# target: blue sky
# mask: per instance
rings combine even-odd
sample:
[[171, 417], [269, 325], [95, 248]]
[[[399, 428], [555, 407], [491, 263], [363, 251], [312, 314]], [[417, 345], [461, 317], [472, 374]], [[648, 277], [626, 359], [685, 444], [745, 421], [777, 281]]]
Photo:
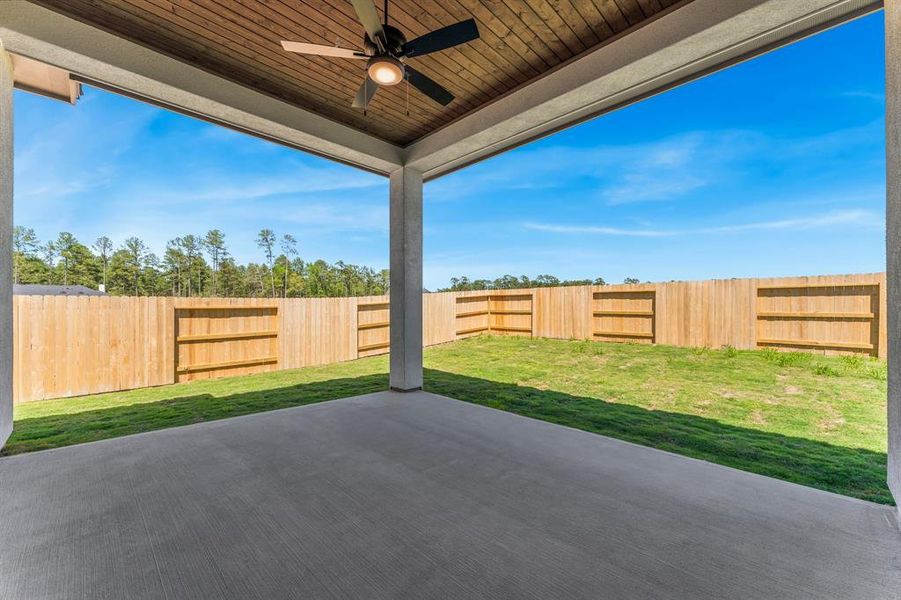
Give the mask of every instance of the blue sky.
[[[503, 274], [554, 274], [565, 278], [602, 277], [613, 283], [631, 275], [646, 280], [690, 279], [876, 271], [884, 269], [884, 86], [883, 15], [879, 13], [426, 184], [425, 194], [425, 286], [442, 288], [453, 275], [493, 278]], [[16, 92], [16, 223], [33, 227], [43, 240], [65, 229], [87, 243], [104, 234], [118, 243], [132, 234], [143, 238], [158, 254], [174, 236], [221, 228], [236, 259], [262, 261], [253, 237], [264, 226], [299, 238], [301, 256], [387, 267], [387, 182], [382, 178], [90, 88], [76, 108]]]

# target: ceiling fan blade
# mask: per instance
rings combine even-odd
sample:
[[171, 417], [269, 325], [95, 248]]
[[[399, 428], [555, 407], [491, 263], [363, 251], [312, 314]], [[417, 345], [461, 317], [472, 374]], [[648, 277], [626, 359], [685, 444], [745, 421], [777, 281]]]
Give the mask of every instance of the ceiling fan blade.
[[297, 53], [303, 54], [334, 57], [357, 59], [365, 59], [369, 57], [361, 51], [324, 45], [306, 43], [298, 42], [282, 41], [281, 44], [284, 50]]
[[359, 89], [352, 104], [353, 108], [365, 109], [369, 104], [371, 100], [379, 88], [378, 84], [367, 76]]
[[403, 51], [404, 56], [409, 57], [420, 56], [450, 48], [479, 38], [479, 32], [475, 20], [469, 19], [425, 34], [404, 44]]
[[386, 37], [376, 8], [373, 0], [352, 0], [352, 4], [359, 19], [371, 40], [378, 45], [380, 50], [384, 51], [385, 47]]
[[411, 85], [433, 100], [446, 107], [454, 98], [453, 94], [432, 79], [421, 73], [409, 66], [405, 65], [405, 69], [406, 77]]

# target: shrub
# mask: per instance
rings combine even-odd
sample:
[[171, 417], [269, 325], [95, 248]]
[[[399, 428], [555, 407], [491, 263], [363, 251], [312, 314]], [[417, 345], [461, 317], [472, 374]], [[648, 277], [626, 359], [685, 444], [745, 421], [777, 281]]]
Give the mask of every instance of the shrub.
[[817, 365], [814, 369], [814, 373], [821, 376], [836, 377], [840, 377], [841, 373], [836, 369], [828, 365]]
[[801, 352], [782, 352], [768, 348], [763, 351], [764, 359], [781, 367], [798, 366], [806, 364], [810, 362], [812, 358], [812, 354]]
[[846, 369], [850, 371], [856, 371], [861, 370], [864, 366], [866, 362], [861, 356], [857, 355], [847, 355], [841, 357], [841, 361], [843, 362]]

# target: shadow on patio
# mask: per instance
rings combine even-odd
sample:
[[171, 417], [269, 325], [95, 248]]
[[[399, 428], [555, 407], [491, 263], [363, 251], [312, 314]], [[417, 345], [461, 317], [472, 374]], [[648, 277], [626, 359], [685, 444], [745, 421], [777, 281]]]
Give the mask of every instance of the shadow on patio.
[[[729, 425], [708, 418], [643, 408], [530, 387], [508, 384], [432, 369], [425, 372], [426, 390], [453, 398], [644, 445], [870, 501], [893, 504], [885, 482], [886, 454], [863, 449], [838, 446], [813, 440]], [[88, 442], [159, 429], [303, 405], [380, 391], [387, 388], [387, 375], [375, 374], [220, 396], [206, 394], [178, 397], [156, 402], [19, 420], [3, 455]]]

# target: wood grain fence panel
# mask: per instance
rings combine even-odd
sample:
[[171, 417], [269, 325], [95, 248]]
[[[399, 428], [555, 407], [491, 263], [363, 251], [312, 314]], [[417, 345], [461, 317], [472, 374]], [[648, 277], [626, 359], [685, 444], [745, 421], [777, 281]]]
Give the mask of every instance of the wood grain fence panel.
[[27, 376], [25, 370], [27, 365], [20, 359], [27, 354], [28, 347], [25, 337], [25, 322], [29, 316], [28, 306], [24, 303], [20, 303], [17, 307], [14, 297], [13, 326], [14, 335], [13, 338], [13, 380], [14, 391], [17, 385], [21, 386]]
[[455, 308], [455, 334], [459, 339], [483, 334], [488, 332], [490, 323], [489, 302], [489, 292], [479, 292], [477, 293], [456, 293]]
[[762, 347], [790, 350], [801, 350], [831, 354], [861, 354], [880, 355], [880, 340], [884, 339], [882, 312], [883, 279], [877, 274], [827, 277], [805, 277], [763, 281], [758, 284], [757, 344]]
[[457, 324], [456, 311], [456, 294], [448, 292], [429, 293], [423, 296], [423, 345], [430, 346], [450, 342], [456, 339]]
[[[685, 300], [686, 286], [679, 282], [674, 283], [657, 284], [655, 292], [655, 334], [657, 343], [669, 345], [678, 345], [684, 342], [687, 330], [684, 326], [687, 318], [684, 312], [688, 305]], [[604, 288], [594, 288], [595, 292]]]
[[533, 290], [534, 336], [561, 339], [591, 339], [591, 329], [592, 321], [590, 313], [592, 294], [592, 288], [588, 286], [574, 286], [570, 287], [538, 288]]
[[279, 368], [278, 317], [278, 304], [274, 302], [263, 303], [255, 299], [243, 303], [230, 300], [181, 302], [176, 305], [171, 313], [165, 317], [157, 314], [157, 303], [151, 297], [146, 304], [148, 328], [158, 330], [167, 318], [171, 318], [176, 337], [175, 373], [177, 381], [188, 381], [265, 372]]
[[291, 368], [320, 365], [351, 360], [357, 358], [357, 304], [373, 303], [374, 298], [312, 298], [310, 299], [287, 299], [286, 303], [299, 303], [299, 309], [290, 309], [295, 313], [292, 317], [295, 334], [287, 343], [295, 344], [299, 360]]
[[693, 281], [688, 283], [689, 287], [690, 323], [688, 330], [689, 338], [686, 345], [693, 347], [709, 347], [710, 345], [708, 336], [709, 318], [711, 307], [710, 298], [706, 288], [707, 288], [706, 282], [697, 281]]
[[300, 345], [298, 341], [303, 330], [301, 326], [302, 308], [301, 299], [283, 299], [277, 299], [279, 318], [279, 354], [282, 368], [287, 369], [297, 368], [301, 366], [301, 358]]
[[390, 312], [390, 304], [387, 297], [369, 297], [358, 300], [357, 309], [356, 327], [357, 331], [357, 357], [363, 357], [389, 353], [390, 348], [390, 330], [389, 326]]
[[489, 324], [489, 332], [498, 335], [527, 336], [533, 335], [533, 295], [530, 289], [526, 292], [519, 290], [506, 290], [502, 292], [492, 292], [488, 298]]
[[877, 317], [877, 326], [878, 332], [877, 339], [878, 347], [877, 356], [884, 360], [887, 356], [888, 341], [887, 330], [887, 320], [888, 316], [887, 301], [887, 282], [885, 273], [878, 274], [877, 282], [879, 286], [879, 300], [878, 307], [879, 313]]
[[592, 292], [593, 301], [591, 313], [593, 320], [592, 336], [596, 340], [618, 342], [653, 343], [655, 338], [656, 304], [656, 288], [651, 286], [624, 285], [609, 289], [605, 286]]

